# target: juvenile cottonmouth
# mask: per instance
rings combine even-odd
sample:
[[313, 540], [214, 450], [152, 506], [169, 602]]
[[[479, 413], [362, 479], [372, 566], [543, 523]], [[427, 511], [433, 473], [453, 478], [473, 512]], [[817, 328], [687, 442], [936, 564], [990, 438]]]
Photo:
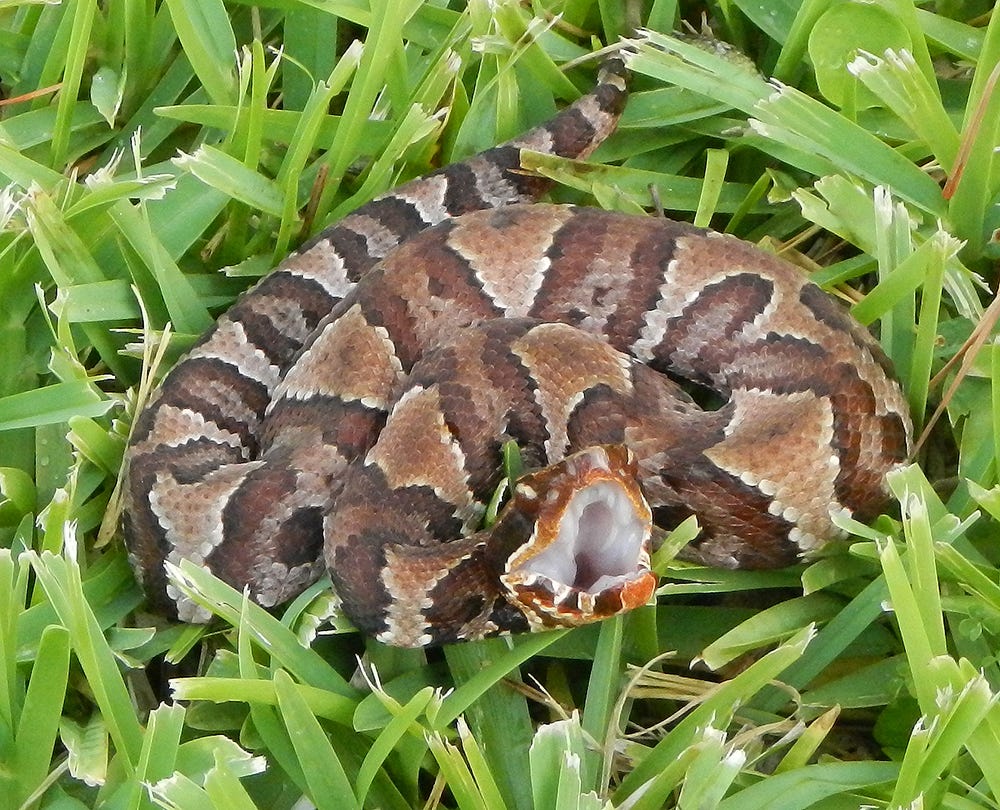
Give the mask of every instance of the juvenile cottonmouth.
[[[669, 220], [529, 202], [547, 187], [543, 180], [519, 171], [520, 148], [585, 158], [612, 130], [626, 98], [623, 63], [608, 61], [593, 92], [520, 138], [401, 186], [359, 209], [302, 247], [241, 298], [172, 370], [136, 421], [128, 453], [125, 536], [138, 576], [153, 599], [188, 621], [208, 616], [167, 581], [164, 561], [194, 560], [268, 607], [284, 602], [328, 570], [346, 612], [359, 628], [390, 644], [416, 646], [596, 620], [647, 602], [655, 583], [649, 568], [650, 520], [696, 513], [703, 530], [687, 556], [721, 566], [771, 567], [789, 564], [836, 535], [830, 509], [845, 509], [863, 521], [877, 513], [885, 501], [884, 476], [906, 456], [911, 431], [905, 402], [877, 341], [798, 269], [742, 241]], [[512, 437], [539, 470], [520, 480], [495, 526], [481, 530], [482, 502], [496, 484], [499, 446]], [[720, 407], [703, 409], [673, 381], [678, 377], [718, 393]]]

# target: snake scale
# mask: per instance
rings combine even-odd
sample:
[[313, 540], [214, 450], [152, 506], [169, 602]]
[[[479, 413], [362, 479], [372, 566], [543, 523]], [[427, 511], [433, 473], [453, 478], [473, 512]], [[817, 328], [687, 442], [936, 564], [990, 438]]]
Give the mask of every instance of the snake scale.
[[[906, 405], [885, 356], [872, 336], [796, 268], [740, 240], [665, 219], [530, 202], [546, 189], [546, 181], [518, 170], [520, 148], [584, 158], [613, 130], [626, 98], [624, 64], [615, 57], [604, 65], [594, 90], [541, 126], [501, 146], [412, 181], [363, 206], [306, 244], [242, 297], [170, 372], [135, 422], [127, 454], [124, 535], [136, 573], [153, 601], [187, 621], [204, 621], [208, 614], [168, 581], [165, 564], [192, 559], [265, 606], [280, 605], [328, 570], [345, 612], [360, 629], [389, 644], [417, 646], [593, 621], [648, 602], [656, 581], [648, 566], [653, 524], [669, 527], [693, 512], [703, 528], [686, 557], [728, 567], [775, 567], [792, 563], [837, 535], [830, 511], [844, 510], [865, 521], [885, 503], [884, 475], [907, 456], [911, 431]], [[494, 526], [482, 529], [483, 502], [497, 485], [500, 446], [515, 439], [533, 471], [519, 480]], [[679, 378], [717, 393], [715, 407], [702, 407], [676, 382]]]

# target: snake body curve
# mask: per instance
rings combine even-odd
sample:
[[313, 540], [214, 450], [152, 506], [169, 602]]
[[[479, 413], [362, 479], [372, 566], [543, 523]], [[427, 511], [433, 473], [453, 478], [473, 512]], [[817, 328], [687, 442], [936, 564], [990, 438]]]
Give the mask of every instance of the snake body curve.
[[[545, 183], [517, 171], [521, 147], [572, 157], [586, 157], [613, 128], [625, 101], [624, 65], [611, 59], [593, 92], [523, 137], [393, 190], [320, 234], [248, 292], [168, 375], [135, 424], [127, 456], [125, 538], [137, 574], [152, 599], [189, 621], [208, 617], [167, 579], [165, 564], [193, 559], [268, 607], [286, 601], [328, 570], [348, 616], [359, 628], [390, 644], [417, 646], [593, 621], [646, 603], [656, 582], [649, 569], [650, 528], [696, 513], [703, 531], [686, 556], [722, 566], [771, 567], [789, 564], [837, 535], [830, 510], [843, 509], [864, 521], [885, 505], [884, 477], [907, 456], [911, 431], [905, 402], [877, 341], [796, 268], [739, 240], [667, 220], [532, 202]], [[482, 530], [483, 500], [496, 485], [499, 446], [515, 438], [535, 472], [520, 479], [495, 525]], [[720, 407], [703, 409], [673, 379], [679, 377], [718, 393]]]

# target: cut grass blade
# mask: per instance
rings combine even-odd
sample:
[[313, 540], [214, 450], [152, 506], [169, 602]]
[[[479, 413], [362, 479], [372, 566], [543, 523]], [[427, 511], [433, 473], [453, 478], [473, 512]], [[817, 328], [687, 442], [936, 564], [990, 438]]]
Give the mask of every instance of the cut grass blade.
[[587, 790], [582, 772], [582, 761], [586, 754], [585, 733], [581, 726], [579, 716], [574, 712], [569, 718], [539, 727], [530, 745], [529, 756], [533, 804], [535, 808], [594, 807], [603, 807], [593, 790]]
[[928, 77], [919, 69], [911, 54], [906, 51], [896, 52], [890, 50], [876, 55], [868, 54], [860, 56], [847, 67], [858, 78], [926, 143], [945, 171], [950, 171], [959, 150], [959, 136], [941, 101], [937, 88], [928, 81]]
[[933, 216], [944, 216], [945, 207], [938, 184], [903, 156], [862, 128], [792, 87], [783, 86], [755, 106], [751, 126], [762, 135], [808, 153], [817, 153], [835, 163], [844, 171], [855, 175], [874, 185], [881, 185]]
[[232, 103], [236, 87], [233, 72], [233, 61], [237, 50], [235, 38], [223, 0], [167, 0], [166, 4], [184, 52], [209, 96], [215, 104]]
[[588, 739], [600, 744], [596, 750], [590, 745], [573, 754], [582, 760], [579, 777], [585, 790], [593, 791], [604, 788], [598, 782], [598, 778], [605, 771], [601, 759], [607, 746], [606, 738], [617, 736], [620, 732], [612, 722], [614, 709], [622, 683], [623, 670], [621, 665], [623, 632], [623, 620], [621, 616], [617, 616], [601, 624], [585, 701], [581, 729]]
[[104, 415], [114, 407], [114, 401], [106, 399], [89, 384], [81, 382], [67, 382], [53, 385], [0, 398], [0, 431], [67, 422], [71, 417], [95, 417]]
[[717, 726], [728, 721], [736, 707], [751, 698], [799, 657], [814, 635], [813, 627], [807, 627], [779, 647], [763, 656], [734, 678], [722, 684], [685, 717], [676, 727], [642, 758], [624, 779], [613, 797], [616, 802], [624, 800], [641, 789], [643, 795], [632, 807], [657, 807], [665, 796], [652, 793], [649, 788], [658, 773], [679, 757], [693, 742], [697, 730], [706, 726], [711, 722]]
[[73, 650], [83, 669], [122, 762], [122, 767], [133, 773], [138, 762], [142, 743], [142, 732], [115, 658], [84, 595], [79, 569], [70, 561], [48, 553], [31, 557], [32, 567], [46, 595], [59, 617], [61, 623], [68, 630]]
[[[272, 706], [278, 705], [278, 697], [272, 680], [244, 678], [198, 677], [188, 677], [171, 680], [171, 688], [174, 699], [188, 701], [202, 700], [216, 702], [241, 701], [248, 703]], [[299, 695], [299, 700], [304, 703], [312, 714], [347, 727], [351, 726], [356, 708], [355, 701], [324, 689], [320, 689], [304, 684], [296, 684], [295, 688]]]
[[[96, 14], [96, 4], [91, 0], [68, 0], [63, 24], [70, 22], [70, 34], [65, 53], [61, 55], [63, 70], [61, 89], [58, 100], [56, 118], [50, 149], [52, 166], [57, 169], [61, 168], [66, 161], [71, 129], [71, 118], [77, 106], [76, 101], [82, 79], [92, 28]], [[50, 53], [50, 60], [54, 57], [57, 53]]]
[[364, 806], [366, 797], [378, 771], [396, 747], [404, 734], [412, 733], [417, 719], [424, 713], [432, 699], [437, 699], [435, 690], [429, 687], [419, 691], [406, 705], [401, 706], [390, 698], [383, 698], [383, 704], [387, 706], [394, 715], [372, 744], [359, 769], [354, 788], [359, 806]]
[[846, 806], [863, 806], [871, 789], [891, 784], [899, 772], [899, 765], [892, 762], [865, 761], [861, 762], [832, 762], [812, 765], [766, 779], [737, 792], [717, 805], [720, 810], [736, 810], [749, 807], [765, 807], [776, 810], [800, 810], [815, 806], [826, 798], [837, 797]]
[[532, 726], [525, 697], [500, 679], [520, 682], [519, 666], [526, 658], [521, 655], [524, 644], [540, 639], [547, 643], [542, 646], [530, 645], [536, 652], [553, 642], [557, 633], [532, 634], [513, 647], [507, 639], [489, 639], [471, 644], [449, 645], [444, 652], [457, 689], [443, 700], [432, 722], [432, 729], [442, 730], [461, 713], [481, 744], [491, 772], [502, 787], [502, 793], [513, 808], [528, 810], [531, 805], [530, 786], [521, 776], [528, 770], [528, 748], [532, 735]]
[[741, 655], [765, 647], [769, 644], [787, 637], [808, 623], [822, 624], [834, 617], [842, 607], [841, 601], [830, 595], [817, 593], [795, 599], [787, 600], [772, 608], [761, 611], [721, 637], [704, 649], [700, 657], [701, 661], [712, 670], [717, 670]]
[[300, 681], [311, 686], [329, 690], [351, 698], [355, 693], [338, 673], [324, 661], [314, 650], [303, 647], [290, 629], [257, 605], [250, 603], [239, 593], [190, 561], [183, 561], [179, 570], [170, 571], [172, 578], [183, 592], [214, 612], [233, 626], [238, 626], [245, 635], [266, 651], [277, 665], [286, 669]]
[[372, 6], [372, 17], [359, 65], [344, 107], [343, 117], [334, 142], [325, 157], [329, 181], [322, 193], [318, 207], [321, 212], [331, 209], [331, 203], [338, 190], [345, 171], [358, 153], [362, 151], [360, 137], [364, 122], [369, 116], [378, 93], [386, 86], [386, 79], [392, 61], [396, 58], [402, 47], [399, 24], [408, 21], [422, 4], [416, 0], [379, 0]]
[[[517, 666], [559, 640], [567, 631], [562, 629], [519, 637], [504, 654], [492, 656], [492, 660], [479, 667], [473, 674], [444, 699], [440, 710], [434, 719], [434, 728], [443, 729], [449, 725], [486, 691], [496, 684]], [[445, 648], [452, 654], [465, 648], [461, 646]]]
[[283, 213], [283, 195], [276, 184], [252, 169], [248, 168], [240, 161], [209, 145], [203, 145], [194, 154], [181, 156], [174, 159], [175, 165], [182, 170], [189, 171], [207, 185], [253, 208], [276, 217]]
[[274, 686], [282, 718], [310, 789], [310, 795], [318, 810], [335, 810], [346, 807], [360, 808], [350, 780], [319, 722], [299, 693], [289, 675], [281, 669], [274, 674]]
[[25, 802], [42, 783], [50, 768], [50, 757], [60, 724], [70, 662], [70, 638], [66, 628], [51, 624], [43, 631], [16, 730], [13, 757], [13, 772], [16, 778], [15, 802]]

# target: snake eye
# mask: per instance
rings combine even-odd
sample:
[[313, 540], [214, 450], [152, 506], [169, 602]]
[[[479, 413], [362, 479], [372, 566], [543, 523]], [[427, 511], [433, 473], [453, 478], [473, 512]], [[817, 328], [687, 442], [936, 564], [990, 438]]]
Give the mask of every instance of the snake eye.
[[635, 462], [624, 447], [591, 447], [531, 476], [522, 485], [531, 491], [530, 505], [538, 512], [531, 537], [510, 556], [502, 580], [512, 602], [537, 626], [575, 625], [602, 619], [648, 602], [656, 581], [649, 568], [651, 514], [635, 479]]

